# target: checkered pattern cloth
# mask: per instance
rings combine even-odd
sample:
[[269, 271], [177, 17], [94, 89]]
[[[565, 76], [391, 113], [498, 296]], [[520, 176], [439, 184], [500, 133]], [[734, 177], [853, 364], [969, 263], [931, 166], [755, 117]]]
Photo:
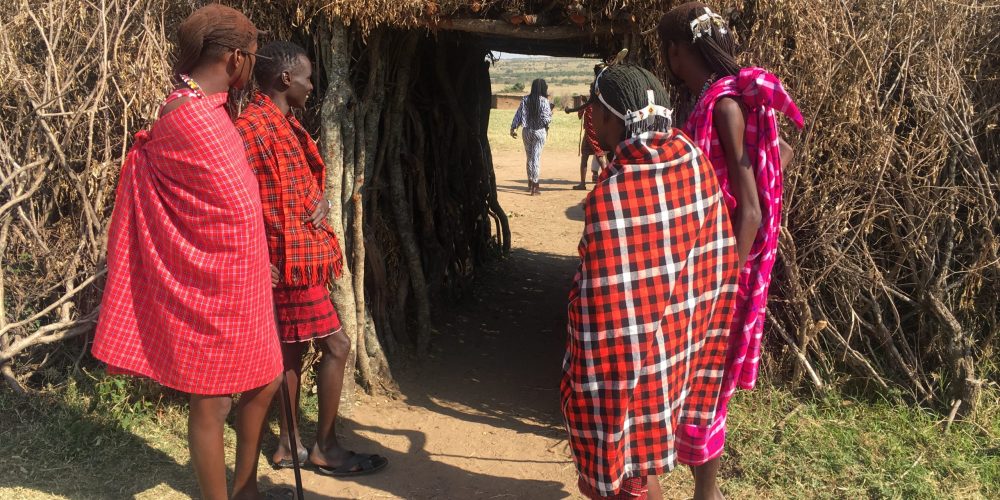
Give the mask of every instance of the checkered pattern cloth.
[[578, 488], [585, 497], [592, 500], [646, 500], [648, 497], [649, 486], [648, 485], [649, 478], [645, 475], [640, 477], [633, 477], [623, 480], [618, 492], [611, 496], [603, 496], [581, 477], [578, 480]]
[[325, 167], [315, 142], [293, 115], [285, 116], [266, 94], [257, 92], [236, 123], [246, 146], [246, 158], [258, 179], [271, 262], [281, 270], [282, 283], [293, 286], [324, 285], [329, 281], [331, 275], [340, 276], [342, 269], [342, 256], [339, 243], [330, 226], [324, 221], [317, 227], [306, 221], [321, 203], [327, 203], [324, 197]]
[[331, 300], [326, 286], [313, 285], [296, 287], [292, 286], [279, 286], [274, 288], [274, 298], [276, 307], [279, 333], [282, 341], [287, 343], [304, 342], [322, 338], [342, 331], [342, 326], [336, 310]]
[[108, 234], [108, 274], [92, 354], [109, 365], [109, 371], [149, 377], [164, 385], [188, 393], [212, 395], [230, 394], [256, 388], [273, 381], [282, 371], [282, 358], [275, 325], [266, 242], [256, 181], [244, 157], [243, 144], [225, 108], [226, 92], [191, 100], [160, 118], [149, 131], [139, 132], [123, 166]]
[[669, 133], [650, 132], [621, 143], [615, 153], [615, 161], [602, 173], [597, 185], [585, 200], [585, 229], [579, 248], [581, 262], [568, 300], [569, 336], [561, 386], [561, 402], [573, 454], [580, 477], [603, 496], [616, 495], [626, 478], [652, 475], [671, 470], [675, 464], [674, 433], [679, 424], [706, 425], [712, 421], [719, 390], [736, 285], [737, 254], [731, 224], [709, 162], [682, 132], [675, 130]]
[[776, 111], [782, 112], [801, 128], [804, 119], [776, 76], [760, 68], [743, 68], [737, 77], [726, 77], [714, 83], [696, 105], [686, 124], [686, 130], [710, 159], [720, 183], [728, 209], [732, 211], [738, 207], [728, 179], [728, 164], [713, 122], [715, 105], [722, 97], [732, 97], [747, 109], [745, 144], [753, 168], [762, 214], [762, 223], [745, 264], [740, 272], [737, 298], [732, 323], [722, 391], [716, 411], [716, 418], [709, 427], [685, 427], [678, 440], [680, 462], [691, 465], [700, 465], [721, 455], [724, 447], [728, 403], [737, 388], [752, 389], [757, 380], [768, 291], [777, 251], [781, 220], [783, 182], [780, 162], [779, 135]]

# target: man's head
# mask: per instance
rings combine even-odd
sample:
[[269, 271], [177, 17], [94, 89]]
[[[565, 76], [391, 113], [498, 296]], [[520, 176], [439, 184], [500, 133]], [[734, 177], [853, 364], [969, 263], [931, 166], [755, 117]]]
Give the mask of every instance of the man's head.
[[667, 132], [671, 126], [670, 112], [665, 107], [668, 102], [668, 94], [659, 80], [649, 71], [636, 65], [619, 65], [607, 67], [597, 78], [593, 86], [593, 124], [601, 146], [605, 150], [612, 151], [625, 139], [650, 131]]
[[260, 89], [266, 94], [270, 95], [283, 94], [289, 105], [294, 108], [304, 108], [307, 98], [313, 89], [312, 78], [312, 64], [306, 52], [302, 47], [290, 42], [277, 41], [269, 43], [260, 49], [259, 53], [262, 57], [257, 63], [254, 70], [254, 76]]
[[217, 4], [210, 4], [196, 10], [178, 26], [177, 59], [173, 70], [178, 75], [191, 73], [196, 68], [211, 65], [224, 66], [228, 76], [230, 87], [242, 88], [251, 76], [258, 36], [260, 32], [244, 14], [232, 8]]

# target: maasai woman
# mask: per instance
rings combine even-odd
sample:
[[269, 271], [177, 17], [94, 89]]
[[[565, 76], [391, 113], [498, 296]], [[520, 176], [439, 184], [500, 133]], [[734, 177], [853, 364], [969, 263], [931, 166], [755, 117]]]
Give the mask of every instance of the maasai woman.
[[544, 79], [535, 79], [532, 83], [530, 94], [522, 99], [513, 119], [510, 132], [512, 137], [517, 138], [517, 128], [524, 127], [522, 138], [527, 158], [527, 173], [529, 185], [529, 194], [533, 195], [540, 194], [539, 182], [541, 154], [546, 140], [548, 128], [552, 118], [551, 106], [548, 100], [547, 84]]
[[728, 402], [737, 388], [752, 389], [756, 381], [767, 294], [777, 249], [782, 205], [782, 168], [791, 158], [791, 150], [780, 139], [775, 110], [783, 112], [798, 126], [802, 127], [802, 117], [777, 77], [760, 68], [742, 68], [737, 64], [734, 35], [723, 19], [702, 3], [692, 2], [674, 8], [662, 18], [658, 27], [663, 56], [673, 80], [697, 98], [684, 130], [707, 155], [718, 177], [734, 227], [740, 258], [739, 291], [732, 323], [723, 387], [713, 422], [707, 426], [686, 428], [679, 438], [680, 460], [692, 466], [696, 481], [695, 499], [722, 498], [716, 479], [724, 444]]
[[737, 257], [731, 223], [710, 163], [684, 133], [670, 127], [670, 112], [663, 105], [669, 99], [662, 85], [649, 71], [633, 66], [615, 66], [602, 71], [594, 83], [594, 125], [602, 147], [615, 155], [585, 200], [585, 230], [579, 246], [581, 261], [568, 301], [569, 337], [561, 387], [561, 402], [582, 493], [591, 498], [660, 498], [656, 475], [673, 469], [676, 461], [675, 438], [681, 426], [704, 426], [711, 423], [719, 391], [737, 276]]
[[[236, 123], [246, 145], [247, 160], [258, 178], [273, 276], [274, 295], [286, 372], [285, 376], [293, 419], [297, 418], [303, 355], [311, 342], [322, 353], [317, 372], [319, 410], [315, 445], [308, 452], [296, 435], [296, 448], [301, 463], [309, 462], [320, 473], [336, 476], [353, 476], [374, 472], [386, 466], [388, 460], [377, 455], [355, 453], [340, 446], [335, 432], [350, 342], [341, 325], [327, 288], [330, 279], [341, 274], [342, 258], [340, 243], [326, 220], [331, 204], [324, 196], [326, 169], [316, 144], [305, 129], [291, 113], [292, 108], [303, 109], [312, 90], [312, 64], [303, 48], [290, 42], [273, 42], [262, 48], [254, 73], [259, 88]], [[285, 414], [281, 412], [280, 441], [271, 463], [277, 468], [293, 467], [289, 434]]]
[[241, 393], [236, 416], [237, 450], [232, 498], [259, 498], [256, 477], [260, 440], [268, 406], [278, 388], [283, 363], [274, 320], [267, 247], [256, 180], [247, 163], [243, 144], [226, 106], [230, 90], [244, 87], [252, 72], [259, 31], [241, 12], [215, 4], [195, 10], [178, 28], [177, 89], [168, 96], [151, 130], [139, 132], [122, 168], [108, 235], [108, 276], [93, 348], [94, 355], [109, 365], [109, 372], [147, 376], [163, 385], [190, 394], [189, 449], [203, 499], [228, 498], [223, 431], [234, 393]]

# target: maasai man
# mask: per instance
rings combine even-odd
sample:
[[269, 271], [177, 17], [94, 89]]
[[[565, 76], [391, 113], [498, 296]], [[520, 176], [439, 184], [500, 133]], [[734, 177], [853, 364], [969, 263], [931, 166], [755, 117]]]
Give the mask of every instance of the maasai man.
[[[599, 173], [607, 164], [606, 152], [600, 146], [592, 121], [593, 109], [592, 103], [588, 100], [579, 106], [574, 108], [567, 107], [563, 109], [567, 113], [577, 112], [582, 121], [582, 128], [583, 134], [580, 146], [581, 161], [580, 166], [580, 183], [574, 186], [573, 190], [587, 190], [586, 184], [588, 165], [588, 160], [592, 155], [595, 160], [592, 165], [592, 178], [595, 184]], [[594, 65], [594, 77], [606, 66], [604, 64]]]
[[662, 55], [675, 86], [693, 96], [693, 109], [683, 129], [705, 153], [714, 168], [733, 224], [740, 261], [740, 273], [722, 389], [714, 420], [709, 426], [690, 430], [677, 438], [680, 462], [691, 466], [695, 480], [695, 500], [723, 499], [717, 476], [725, 443], [729, 401], [737, 389], [751, 390], [756, 384], [771, 273], [776, 259], [782, 212], [783, 170], [792, 159], [792, 150], [781, 138], [776, 112], [784, 113], [798, 128], [803, 126], [803, 117], [777, 77], [762, 68], [740, 66], [737, 61], [735, 36], [724, 18], [701, 2], [688, 2], [672, 9], [662, 18], [658, 27]]
[[711, 423], [720, 389], [729, 322], [736, 290], [737, 254], [731, 224], [711, 165], [689, 138], [671, 126], [670, 111], [663, 106], [669, 96], [653, 74], [635, 66], [614, 65], [602, 71], [593, 84], [594, 126], [602, 146], [615, 156], [585, 200], [585, 230], [579, 246], [581, 261], [568, 301], [569, 335], [561, 386], [561, 402], [582, 493], [591, 498], [660, 498], [656, 475], [673, 469], [676, 462], [675, 438], [680, 427]]
[[[331, 204], [324, 196], [325, 166], [314, 141], [291, 112], [292, 108], [303, 109], [312, 88], [312, 65], [304, 49], [289, 42], [273, 42], [260, 49], [261, 60], [255, 67], [255, 78], [259, 88], [236, 124], [246, 145], [247, 158], [258, 179], [270, 257], [279, 332], [281, 337], [288, 392], [291, 398], [293, 418], [297, 418], [303, 355], [311, 341], [322, 354], [318, 368], [319, 412], [316, 442], [309, 453], [295, 435], [300, 462], [309, 462], [320, 473], [336, 476], [353, 476], [374, 472], [385, 467], [388, 460], [377, 455], [358, 454], [340, 447], [335, 430], [350, 343], [328, 294], [327, 285], [331, 277], [340, 275], [342, 264], [340, 244], [326, 220]], [[279, 447], [271, 460], [276, 468], [292, 467], [288, 426], [282, 411]]]
[[256, 469], [263, 426], [272, 397], [279, 387], [282, 359], [274, 319], [267, 248], [256, 180], [246, 160], [243, 143], [226, 107], [230, 90], [242, 88], [251, 77], [259, 32], [241, 12], [215, 4], [195, 10], [178, 28], [178, 59], [174, 69], [179, 86], [168, 96], [151, 130], [139, 132], [122, 168], [108, 235], [108, 277], [93, 346], [94, 356], [107, 363], [109, 372], [147, 376], [163, 385], [190, 394], [189, 449], [203, 499], [228, 498], [223, 431], [234, 393], [242, 393], [236, 415], [237, 445], [233, 498], [259, 498]]

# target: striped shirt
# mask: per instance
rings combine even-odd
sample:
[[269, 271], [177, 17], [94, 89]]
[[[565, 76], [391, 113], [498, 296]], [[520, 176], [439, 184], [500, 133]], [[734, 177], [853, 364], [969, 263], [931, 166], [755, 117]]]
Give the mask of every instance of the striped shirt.
[[539, 116], [528, 116], [527, 103], [531, 95], [523, 97], [511, 124], [511, 130], [515, 130], [520, 127], [535, 130], [546, 128], [550, 123], [552, 119], [552, 113], [551, 106], [547, 98], [539, 96], [540, 103], [539, 110]]

